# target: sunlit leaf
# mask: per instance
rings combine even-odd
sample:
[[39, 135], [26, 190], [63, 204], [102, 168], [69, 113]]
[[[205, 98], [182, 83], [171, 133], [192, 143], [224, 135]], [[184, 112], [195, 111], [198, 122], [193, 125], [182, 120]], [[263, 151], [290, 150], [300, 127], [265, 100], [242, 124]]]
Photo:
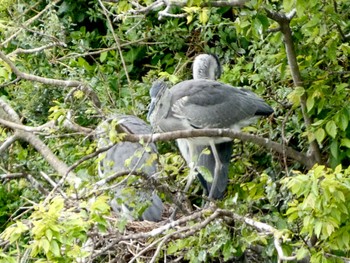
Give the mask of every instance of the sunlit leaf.
[[334, 121], [332, 120], [330, 121], [328, 121], [325, 127], [326, 130], [329, 135], [333, 138], [335, 138], [337, 134], [337, 127]]
[[326, 135], [326, 134], [323, 128], [320, 128], [316, 130], [314, 134], [314, 135], [316, 139], [319, 144], [322, 144], [322, 142], [324, 139]]

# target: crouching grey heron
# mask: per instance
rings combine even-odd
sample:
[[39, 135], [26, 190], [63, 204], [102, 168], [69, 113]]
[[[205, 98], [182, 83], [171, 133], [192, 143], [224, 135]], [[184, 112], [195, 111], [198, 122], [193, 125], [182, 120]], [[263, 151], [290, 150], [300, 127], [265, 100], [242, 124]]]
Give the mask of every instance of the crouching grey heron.
[[[148, 145], [148, 151], [145, 150], [145, 146], [139, 143], [125, 142], [120, 142], [111, 147], [107, 152], [100, 154], [101, 160], [98, 164], [98, 170], [100, 177], [104, 178], [117, 172], [130, 171], [142, 172], [149, 177], [153, 175], [157, 172], [157, 164], [152, 155], [157, 154], [156, 146], [152, 143]], [[129, 219], [133, 219], [133, 212], [131, 207], [138, 203], [144, 204], [149, 202], [150, 204], [141, 215], [141, 219], [149, 221], [160, 221], [163, 213], [163, 203], [157, 194], [151, 189], [138, 189], [134, 188], [133, 191], [125, 189], [127, 183], [123, 183], [114, 189], [114, 198], [111, 202], [112, 209], [117, 213], [121, 213], [125, 217]], [[97, 129], [97, 133], [99, 138], [98, 143], [99, 148], [109, 145], [111, 142], [108, 135], [109, 129], [115, 129], [115, 124], [119, 132], [135, 134], [151, 134], [151, 128], [142, 120], [134, 116], [128, 115], [115, 115], [100, 124]]]
[[[185, 80], [177, 84], [170, 89], [163, 83], [158, 81], [154, 83], [150, 91], [151, 101], [148, 117], [153, 127], [160, 131], [167, 132], [181, 130], [186, 130], [212, 128], [230, 128], [239, 132], [240, 128], [252, 122], [255, 117], [263, 116], [267, 116], [273, 113], [273, 109], [262, 99], [252, 92], [244, 89], [239, 89], [223, 83], [214, 80], [202, 79]], [[197, 148], [210, 146], [215, 162], [215, 166], [213, 180], [208, 197], [213, 198], [215, 190], [218, 186], [219, 182], [219, 174], [223, 166], [221, 161], [215, 144], [231, 141], [231, 138], [219, 137], [212, 138], [202, 137], [188, 139], [188, 159], [197, 162], [195, 154]]]

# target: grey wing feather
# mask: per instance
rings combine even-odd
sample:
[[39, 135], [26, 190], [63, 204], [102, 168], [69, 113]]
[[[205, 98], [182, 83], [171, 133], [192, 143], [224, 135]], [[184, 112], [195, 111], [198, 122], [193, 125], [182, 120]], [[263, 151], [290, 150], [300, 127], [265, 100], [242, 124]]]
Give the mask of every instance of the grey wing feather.
[[202, 80], [190, 80], [182, 82], [176, 85], [171, 89], [176, 96], [173, 96], [173, 105], [172, 110], [177, 117], [187, 119], [191, 126], [195, 128], [227, 128], [241, 121], [254, 117], [259, 110], [258, 109], [266, 105], [270, 108], [263, 100], [256, 96], [253, 96], [249, 93], [219, 82], [200, 79]]

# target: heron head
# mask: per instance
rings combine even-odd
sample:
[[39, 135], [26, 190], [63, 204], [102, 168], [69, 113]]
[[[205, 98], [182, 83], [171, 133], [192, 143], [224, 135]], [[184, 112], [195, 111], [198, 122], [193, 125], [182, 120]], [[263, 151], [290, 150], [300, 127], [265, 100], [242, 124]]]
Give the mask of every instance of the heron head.
[[221, 66], [219, 60], [217, 56], [213, 54], [201, 54], [197, 56], [196, 57], [193, 63], [193, 78], [196, 79], [209, 79], [214, 80], [218, 79], [221, 75], [222, 69], [221, 71]]
[[166, 93], [168, 89], [168, 88], [164, 80], [165, 79], [160, 79], [153, 82], [152, 86], [149, 93], [150, 93], [151, 101], [150, 105], [149, 106], [149, 110], [147, 116], [147, 120], [151, 122], [152, 116], [157, 109], [156, 107], [158, 103], [161, 99]]

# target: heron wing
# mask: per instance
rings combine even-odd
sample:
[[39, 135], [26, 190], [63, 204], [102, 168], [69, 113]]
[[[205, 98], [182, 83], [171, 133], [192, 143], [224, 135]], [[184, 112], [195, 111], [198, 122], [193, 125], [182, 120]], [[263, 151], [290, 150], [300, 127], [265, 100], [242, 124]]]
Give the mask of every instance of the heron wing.
[[186, 119], [187, 123], [194, 128], [227, 128], [235, 125], [242, 121], [255, 117], [260, 108], [268, 107], [272, 110], [264, 101], [253, 93], [243, 90], [215, 81], [199, 79], [201, 80], [190, 80], [182, 82], [174, 86], [171, 90], [173, 95], [172, 104], [172, 110], [174, 115], [179, 118]]

